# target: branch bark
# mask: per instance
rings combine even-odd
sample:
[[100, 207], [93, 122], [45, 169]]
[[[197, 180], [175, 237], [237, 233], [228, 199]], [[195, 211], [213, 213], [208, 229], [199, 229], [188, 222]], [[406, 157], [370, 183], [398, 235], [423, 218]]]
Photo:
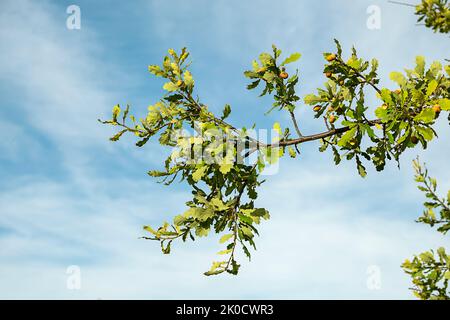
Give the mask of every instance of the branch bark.
[[[295, 145], [300, 144], [305, 142], [317, 140], [325, 138], [348, 131], [351, 128], [347, 126], [345, 127], [337, 128], [326, 131], [321, 133], [305, 136], [300, 137], [296, 139], [281, 140], [278, 144], [278, 146], [284, 146]], [[374, 120], [370, 120], [368, 121], [368, 125], [373, 126], [376, 124], [381, 124], [381, 120], [380, 119], [376, 119]], [[276, 145], [272, 144], [268, 144], [267, 147], [273, 147]]]

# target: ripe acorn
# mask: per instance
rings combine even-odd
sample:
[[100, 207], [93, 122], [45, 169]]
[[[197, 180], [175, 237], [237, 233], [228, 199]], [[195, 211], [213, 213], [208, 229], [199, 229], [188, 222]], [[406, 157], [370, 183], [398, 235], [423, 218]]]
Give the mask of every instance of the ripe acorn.
[[326, 60], [329, 62], [331, 62], [335, 60], [336, 59], [336, 55], [334, 54], [330, 54], [326, 56]]
[[332, 125], [336, 120], [336, 116], [334, 115], [330, 115], [328, 121], [329, 119], [329, 121]]
[[321, 110], [321, 106], [319, 105], [317, 105], [313, 107], [313, 111], [318, 112]]
[[325, 75], [327, 78], [331, 78], [332, 77], [332, 73], [330, 72], [326, 72]]
[[432, 108], [435, 113], [438, 114], [441, 112], [441, 108], [439, 104], [437, 104], [432, 107]]
[[412, 138], [410, 139], [413, 144], [417, 144], [419, 141], [418, 137], [414, 135], [410, 137]]
[[432, 109], [435, 113], [435, 118], [436, 120], [439, 116], [441, 111], [441, 109], [440, 105], [437, 104], [433, 106]]
[[283, 79], [287, 79], [289, 77], [288, 73], [287, 73], [283, 71], [283, 73], [282, 71], [279, 75], [279, 77]]

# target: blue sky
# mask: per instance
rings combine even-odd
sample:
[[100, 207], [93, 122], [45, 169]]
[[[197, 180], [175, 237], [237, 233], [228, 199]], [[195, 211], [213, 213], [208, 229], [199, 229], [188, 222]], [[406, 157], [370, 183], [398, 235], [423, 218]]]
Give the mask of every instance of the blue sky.
[[[5, 1], [0, 2], [0, 136], [0, 298], [127, 299], [218, 298], [411, 298], [409, 280], [399, 267], [404, 259], [421, 250], [448, 244], [448, 239], [414, 222], [421, 212], [422, 197], [412, 182], [411, 161], [418, 153], [439, 180], [442, 193], [450, 187], [449, 156], [449, 127], [443, 120], [438, 123], [440, 138], [426, 150], [408, 151], [403, 157], [401, 171], [391, 162], [381, 174], [370, 168], [367, 179], [358, 178], [353, 162], [334, 167], [330, 154], [319, 154], [316, 142], [303, 146], [300, 159], [283, 159], [278, 174], [270, 177], [260, 190], [259, 205], [268, 208], [273, 218], [261, 227], [258, 248], [251, 263], [243, 262], [240, 275], [208, 278], [202, 275], [220, 247], [215, 237], [174, 246], [171, 256], [163, 256], [157, 244], [138, 239], [143, 224], [156, 225], [183, 211], [190, 194], [185, 185], [162, 186], [146, 175], [147, 170], [160, 167], [164, 153], [155, 142], [140, 149], [133, 146], [132, 139], [126, 138], [117, 143], [110, 143], [111, 129], [100, 125], [96, 119], [108, 116], [113, 105], [131, 103], [135, 115], [140, 115], [162, 95], [162, 82], [147, 73], [147, 65], [160, 62], [167, 49], [187, 46], [191, 51], [198, 95], [216, 112], [227, 102], [234, 108], [230, 120], [238, 126], [251, 126], [255, 121], [262, 129], [277, 121], [288, 126], [288, 116], [276, 112], [263, 116], [271, 102], [245, 90], [246, 82], [242, 74], [254, 57], [275, 43], [286, 52], [301, 51], [299, 93], [303, 96], [324, 82], [322, 52], [333, 50], [333, 38], [339, 39], [347, 50], [354, 44], [363, 58], [379, 58], [381, 78], [388, 79], [389, 72], [412, 66], [415, 55], [424, 55], [429, 60], [448, 58], [449, 38], [416, 25], [411, 8], [389, 4], [385, 1], [164, 1]], [[313, 133], [323, 130], [322, 123], [315, 121], [309, 108], [300, 105], [296, 111], [304, 132]], [[81, 30], [66, 29], [66, 7], [72, 4], [81, 7]], [[366, 27], [367, 9], [371, 4], [381, 7], [381, 30], [370, 30]], [[68, 290], [66, 268], [75, 264], [81, 268], [81, 290]], [[367, 286], [367, 268], [373, 265], [380, 269], [381, 289], [371, 291]], [[393, 88], [392, 82], [385, 79], [381, 85]]]

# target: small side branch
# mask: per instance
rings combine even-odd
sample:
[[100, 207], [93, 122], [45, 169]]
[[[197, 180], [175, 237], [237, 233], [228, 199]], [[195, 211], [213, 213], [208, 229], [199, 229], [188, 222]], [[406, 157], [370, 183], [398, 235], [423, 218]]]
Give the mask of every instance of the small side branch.
[[291, 118], [294, 125], [296, 131], [299, 137], [303, 137], [303, 136], [299, 128], [295, 115], [293, 111], [289, 111], [290, 113]]
[[[282, 140], [277, 144], [282, 147], [284, 146], [295, 145], [300, 144], [305, 142], [317, 140], [325, 138], [348, 131], [351, 128], [347, 127], [343, 127], [339, 128], [333, 129], [321, 133], [307, 136], [303, 136], [299, 138], [295, 139]], [[381, 122], [381, 120], [377, 119], [375, 120], [371, 120], [367, 123], [371, 126], [382, 123]], [[269, 148], [273, 145], [268, 145]]]
[[416, 7], [416, 5], [408, 3], [397, 1], [388, 0], [389, 3], [401, 5], [412, 7]]

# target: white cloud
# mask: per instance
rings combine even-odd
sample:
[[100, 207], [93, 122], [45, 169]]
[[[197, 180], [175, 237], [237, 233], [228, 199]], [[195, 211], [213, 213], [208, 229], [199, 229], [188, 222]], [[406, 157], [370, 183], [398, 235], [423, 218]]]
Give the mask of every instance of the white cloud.
[[14, 2], [10, 1], [3, 4], [2, 10], [3, 16], [0, 27], [0, 38], [4, 48], [1, 53], [1, 62], [2, 77], [23, 94], [17, 97], [23, 103], [27, 118], [32, 125], [44, 131], [56, 139], [59, 135], [62, 139], [85, 139], [93, 134], [87, 130], [93, 128], [87, 119], [95, 119], [99, 109], [106, 106], [111, 95], [107, 94], [95, 87], [91, 81], [99, 78], [96, 74], [96, 70], [91, 70], [94, 64], [83, 50], [88, 47], [75, 37], [74, 32], [64, 28], [64, 20], [60, 26], [55, 18], [57, 11], [53, 5], [46, 4], [40, 5], [27, 1]]
[[[413, 218], [420, 213], [414, 211], [407, 220], [396, 208], [381, 204], [377, 198], [366, 197], [358, 201], [358, 194], [343, 200], [329, 191], [329, 186], [345, 192], [354, 192], [355, 179], [341, 180], [338, 173], [328, 175], [315, 183], [307, 183], [308, 187], [295, 188], [297, 184], [286, 183], [292, 175], [286, 172], [273, 180], [261, 193], [262, 204], [271, 209], [272, 219], [261, 226], [261, 237], [257, 241], [258, 248], [249, 264], [242, 256], [243, 265], [239, 277], [205, 278], [201, 273], [207, 269], [215, 251], [221, 249], [215, 238], [203, 239], [194, 243], [176, 244], [170, 257], [162, 255], [156, 243], [136, 239], [142, 223], [158, 224], [160, 217], [156, 212], [165, 212], [168, 217], [183, 209], [181, 203], [189, 195], [169, 193], [163, 200], [159, 194], [152, 197], [151, 187], [147, 186], [148, 193], [135, 192], [145, 186], [123, 182], [125, 192], [118, 198], [108, 187], [99, 189], [95, 195], [81, 200], [73, 190], [67, 190], [68, 186], [29, 180], [25, 186], [3, 193], [0, 198], [1, 216], [0, 223], [6, 230], [2, 238], [0, 289], [1, 297], [8, 298], [181, 298], [321, 298], [409, 298], [408, 280], [399, 267], [402, 261], [415, 253], [444, 244], [443, 237], [425, 227], [414, 223]], [[65, 269], [71, 264], [80, 265], [82, 272], [82, 291], [72, 291], [65, 288]], [[371, 264], [381, 267], [382, 290], [372, 291], [366, 287], [367, 269]], [[313, 175], [318, 168], [296, 170], [299, 177], [307, 177], [311, 170]], [[389, 213], [379, 213], [384, 209], [389, 209]], [[363, 186], [362, 180], [355, 187]]]
[[[0, 159], [7, 161], [17, 161], [24, 158], [27, 158], [32, 161], [36, 159], [42, 151], [42, 146], [37, 142], [33, 141], [31, 135], [27, 132], [20, 126], [4, 120], [0, 120], [0, 135], [2, 138], [0, 141]], [[27, 148], [23, 148], [24, 144]]]
[[[13, 123], [14, 119], [8, 118], [2, 121], [6, 125], [25, 132], [27, 126], [37, 130], [53, 143], [56, 151], [61, 155], [63, 167], [83, 189], [89, 185], [88, 181], [95, 171], [92, 165], [93, 153], [101, 151], [105, 155], [115, 158], [126, 152], [128, 159], [122, 158], [122, 166], [127, 166], [130, 158], [142, 164], [153, 164], [160, 159], [162, 155], [135, 149], [129, 137], [126, 143], [111, 144], [108, 139], [115, 129], [100, 125], [97, 118], [110, 117], [111, 107], [122, 100], [121, 92], [116, 88], [124, 88], [112, 79], [132, 85], [134, 80], [121, 71], [120, 64], [112, 65], [103, 61], [101, 57], [109, 54], [99, 43], [97, 34], [90, 28], [84, 27], [80, 30], [68, 30], [65, 26], [65, 9], [49, 2], [36, 3], [31, 1], [7, 1], [2, 4], [2, 18], [0, 22], [0, 41], [3, 45], [0, 54], [0, 79], [8, 89], [17, 94], [12, 94], [15, 104], [20, 106], [20, 110], [6, 109], [5, 112], [20, 113], [18, 120], [26, 123]], [[9, 141], [6, 151], [13, 152], [13, 146], [21, 145], [22, 149], [35, 148], [35, 142], [11, 131], [7, 135], [15, 134], [14, 145]], [[41, 151], [40, 157], [45, 159], [48, 155]]]

